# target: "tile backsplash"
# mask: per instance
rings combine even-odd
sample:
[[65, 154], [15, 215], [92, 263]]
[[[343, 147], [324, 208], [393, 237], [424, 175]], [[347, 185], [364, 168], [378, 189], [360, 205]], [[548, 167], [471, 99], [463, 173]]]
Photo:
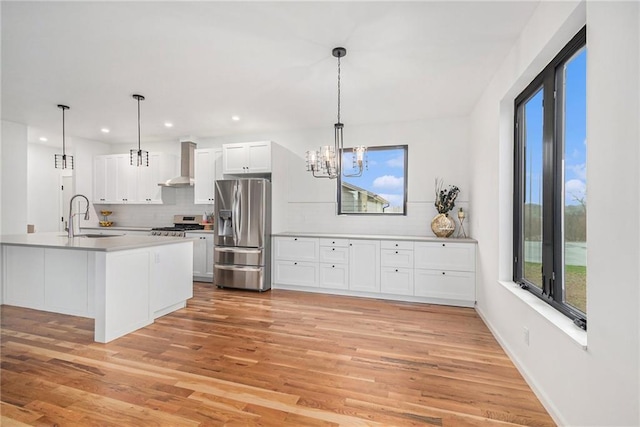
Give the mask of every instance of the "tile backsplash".
[[114, 213], [108, 218], [114, 222], [114, 226], [120, 226], [133, 227], [137, 226], [144, 227], [161, 227], [173, 225], [173, 216], [177, 214], [193, 215], [209, 213], [214, 211], [214, 205], [198, 205], [194, 204], [194, 187], [178, 187], [174, 188], [162, 188], [162, 197], [165, 203], [149, 205], [145, 204], [95, 204], [96, 211], [99, 216], [99, 210], [109, 210]]

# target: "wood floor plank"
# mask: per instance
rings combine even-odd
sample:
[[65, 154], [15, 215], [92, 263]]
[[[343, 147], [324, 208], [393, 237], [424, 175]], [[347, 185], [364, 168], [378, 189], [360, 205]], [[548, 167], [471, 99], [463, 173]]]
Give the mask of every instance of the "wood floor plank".
[[217, 289], [205, 283], [194, 283], [194, 295], [185, 308], [158, 319], [155, 323], [107, 344], [93, 343], [93, 320], [7, 306], [1, 306], [0, 367], [1, 425], [200, 426], [442, 426], [446, 427], [551, 426], [555, 424], [473, 309], [274, 290], [262, 293]]

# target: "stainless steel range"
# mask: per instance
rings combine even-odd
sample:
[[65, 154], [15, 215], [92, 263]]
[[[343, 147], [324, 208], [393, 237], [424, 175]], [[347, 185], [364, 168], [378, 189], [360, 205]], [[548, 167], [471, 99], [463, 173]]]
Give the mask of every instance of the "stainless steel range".
[[170, 227], [162, 227], [152, 228], [150, 235], [155, 236], [186, 237], [186, 231], [193, 230], [200, 230], [204, 229], [204, 225], [201, 224], [203, 220], [203, 215], [174, 215], [174, 226]]

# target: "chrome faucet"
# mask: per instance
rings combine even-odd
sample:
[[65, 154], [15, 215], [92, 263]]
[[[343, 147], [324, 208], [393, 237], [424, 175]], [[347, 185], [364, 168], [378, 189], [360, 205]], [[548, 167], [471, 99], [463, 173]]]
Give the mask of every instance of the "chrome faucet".
[[69, 214], [68, 229], [68, 237], [73, 239], [74, 235], [74, 231], [73, 220], [74, 215], [78, 215], [73, 213], [73, 202], [75, 198], [80, 197], [84, 198], [87, 202], [87, 206], [84, 217], [85, 221], [89, 219], [89, 202], [86, 196], [79, 194], [75, 194], [70, 200]]

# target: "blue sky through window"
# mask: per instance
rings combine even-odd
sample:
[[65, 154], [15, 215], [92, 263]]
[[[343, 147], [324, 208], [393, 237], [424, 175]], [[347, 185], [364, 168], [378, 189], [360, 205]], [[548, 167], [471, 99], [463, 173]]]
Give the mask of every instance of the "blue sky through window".
[[[368, 170], [365, 170], [361, 177], [342, 177], [342, 182], [347, 182], [376, 194], [384, 198], [389, 201], [391, 207], [403, 207], [404, 199], [405, 149], [399, 148], [371, 147], [368, 151]], [[343, 167], [346, 173], [352, 173], [352, 154], [350, 150], [346, 149], [343, 155]]]
[[[564, 111], [564, 137], [565, 147], [564, 151], [565, 171], [565, 205], [578, 205], [581, 200], [586, 200], [586, 59], [587, 53], [584, 47], [565, 64]], [[542, 91], [538, 91], [526, 104], [525, 113], [525, 138], [527, 143], [526, 154], [527, 167], [525, 181], [526, 190], [525, 195], [527, 203], [541, 204], [542, 200], [541, 195], [542, 175], [542, 124], [543, 120]]]

